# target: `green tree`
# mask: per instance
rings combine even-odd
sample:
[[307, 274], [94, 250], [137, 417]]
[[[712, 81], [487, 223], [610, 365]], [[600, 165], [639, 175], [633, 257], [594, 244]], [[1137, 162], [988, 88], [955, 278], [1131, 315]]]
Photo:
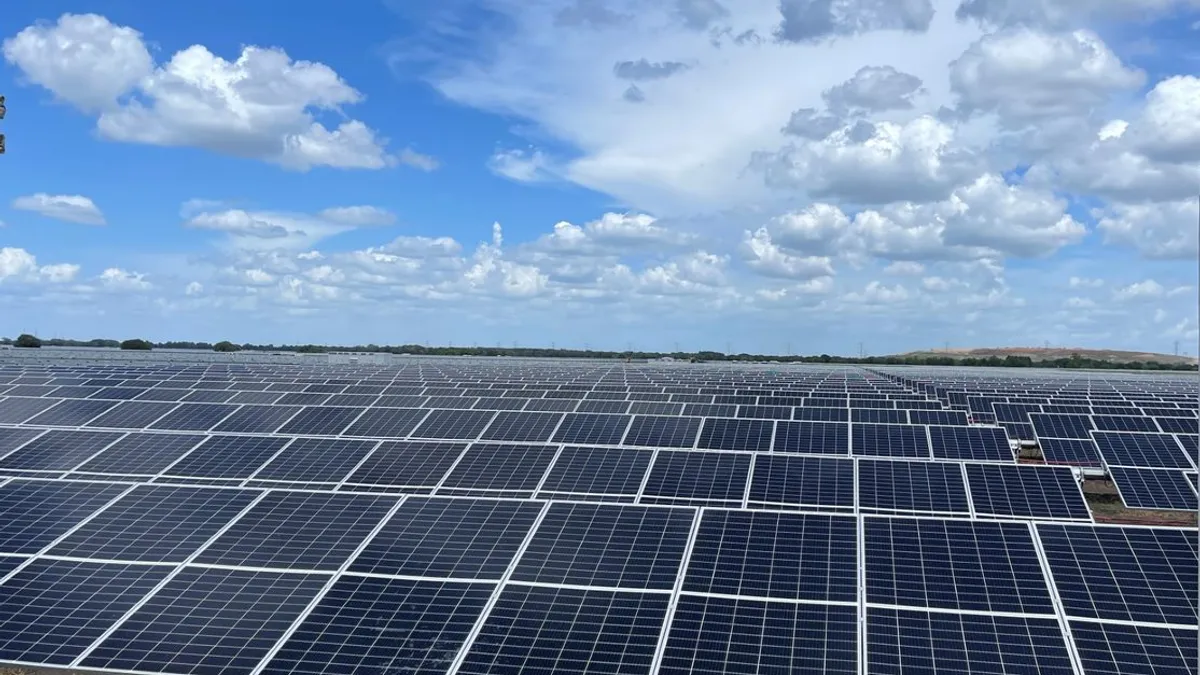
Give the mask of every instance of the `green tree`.
[[221, 341], [213, 345], [213, 350], [217, 352], [237, 352], [241, 350], [240, 346], [229, 341]]
[[27, 348], [40, 348], [42, 345], [42, 341], [38, 338], [30, 334], [20, 334], [14, 343], [14, 347]]
[[141, 350], [146, 351], [151, 350], [153, 346], [151, 342], [140, 339], [129, 339], [120, 343], [120, 349], [125, 350]]

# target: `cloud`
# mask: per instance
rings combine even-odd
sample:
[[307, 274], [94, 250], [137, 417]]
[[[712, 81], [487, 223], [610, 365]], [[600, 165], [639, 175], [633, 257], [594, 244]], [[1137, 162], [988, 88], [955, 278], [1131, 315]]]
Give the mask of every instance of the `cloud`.
[[643, 58], [636, 61], [620, 61], [614, 65], [614, 74], [620, 79], [638, 82], [643, 82], [664, 79], [688, 69], [687, 64], [675, 61], [659, 62], [651, 62]]
[[834, 272], [830, 257], [818, 256], [796, 256], [787, 253], [771, 240], [770, 232], [765, 228], [760, 228], [753, 233], [746, 231], [743, 238], [742, 247], [744, 258], [751, 269], [766, 276], [800, 280], [810, 280], [815, 278], [832, 276]]
[[1114, 300], [1121, 301], [1126, 301], [1140, 299], [1149, 299], [1161, 297], [1166, 294], [1166, 289], [1156, 281], [1152, 279], [1147, 279], [1114, 290], [1113, 295]]
[[[282, 49], [247, 46], [230, 62], [198, 44], [173, 54], [163, 65], [154, 63], [139, 31], [114, 24], [99, 15], [63, 15], [56, 23], [32, 25], [4, 43], [4, 58], [21, 70], [26, 79], [51, 91], [57, 98], [97, 116], [97, 131], [107, 140], [172, 147], [196, 147], [222, 154], [265, 161], [302, 172], [321, 166], [348, 169], [382, 169], [400, 161], [385, 150], [386, 141], [363, 122], [349, 118], [331, 130], [315, 119], [317, 111], [336, 111], [362, 101], [364, 97], [324, 63], [294, 61]], [[409, 152], [404, 162], [426, 170], [432, 160]]]
[[38, 193], [31, 195], [15, 198], [11, 206], [16, 209], [34, 212], [46, 217], [73, 223], [92, 225], [102, 225], [106, 224], [105, 218], [100, 210], [91, 199], [80, 195], [51, 195], [44, 193]]
[[400, 151], [396, 159], [399, 163], [426, 172], [431, 172], [437, 170], [441, 165], [437, 159], [431, 156], [422, 154], [407, 148]]
[[857, 110], [872, 112], [892, 110], [904, 110], [913, 108], [913, 97], [922, 90], [922, 80], [916, 76], [898, 71], [893, 66], [864, 66], [849, 80], [824, 92], [823, 97], [830, 111], [837, 115], [847, 115]]
[[676, 0], [675, 11], [686, 27], [691, 30], [700, 31], [706, 30], [715, 22], [729, 16], [729, 10], [716, 0]]
[[1103, 287], [1105, 283], [1103, 279], [1072, 276], [1069, 280], [1068, 285], [1071, 288], [1087, 288], [1091, 289]]
[[144, 274], [114, 267], [106, 269], [99, 275], [98, 279], [103, 288], [117, 291], [142, 291], [150, 289], [153, 285], [146, 279]]
[[1106, 242], [1119, 245], [1132, 247], [1145, 257], [1151, 259], [1168, 259], [1195, 260], [1200, 254], [1200, 203], [1195, 198], [1168, 202], [1145, 204], [1116, 204], [1097, 212], [1099, 219], [1097, 225], [1098, 230], [1104, 234]]
[[335, 207], [322, 210], [318, 215], [325, 220], [332, 222], [353, 226], [389, 225], [395, 223], [396, 219], [394, 214], [384, 209], [373, 206], [350, 206], [348, 207]]
[[911, 261], [897, 261], [891, 263], [883, 270], [885, 274], [900, 276], [919, 276], [925, 272], [925, 265]]
[[550, 158], [540, 151], [541, 150], [513, 150], [497, 151], [489, 160], [488, 167], [492, 172], [500, 176], [516, 182], [527, 183], [533, 183], [551, 180], [553, 176]]
[[780, 41], [795, 42], [810, 42], [836, 36], [855, 35], [872, 31], [897, 30], [916, 32], [925, 32], [929, 27], [935, 12], [931, 0], [780, 0], [779, 9], [783, 19], [776, 32], [776, 36]]
[[977, 20], [989, 26], [1031, 25], [1053, 27], [1104, 19], [1125, 19], [1149, 21], [1180, 8], [1195, 7], [1195, 0], [962, 0], [956, 11], [956, 16], [961, 20]]
[[48, 265], [39, 265], [35, 256], [24, 249], [12, 247], [2, 247], [0, 251], [0, 286], [6, 282], [22, 282], [45, 281], [52, 283], [62, 283], [72, 281], [78, 274], [81, 269], [79, 265], [63, 263]]

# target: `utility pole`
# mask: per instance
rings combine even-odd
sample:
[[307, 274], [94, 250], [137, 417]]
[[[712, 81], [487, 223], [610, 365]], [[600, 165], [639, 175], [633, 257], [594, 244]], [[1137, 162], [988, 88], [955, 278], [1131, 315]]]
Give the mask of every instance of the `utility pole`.
[[1174, 355], [1178, 357], [1179, 355], [1179, 340], [1175, 340], [1174, 345]]
[[865, 351], [864, 344], [861, 342], [858, 343], [859, 349], [859, 358], [864, 358], [865, 356]]
[[[7, 111], [5, 103], [7, 98], [3, 95], [0, 95], [0, 120], [4, 119]], [[0, 155], [5, 154], [5, 137], [3, 133], [0, 133]]]
[[731, 342], [727, 341], [725, 345], [726, 349], [725, 348], [726, 355], [732, 355], [732, 351]]

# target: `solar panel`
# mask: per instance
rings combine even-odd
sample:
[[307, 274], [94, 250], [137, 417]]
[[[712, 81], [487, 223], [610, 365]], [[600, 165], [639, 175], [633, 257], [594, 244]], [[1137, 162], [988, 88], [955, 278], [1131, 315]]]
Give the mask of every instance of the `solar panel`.
[[9, 469], [51, 471], [66, 471], [87, 460], [120, 438], [123, 434], [116, 432], [59, 430], [51, 430], [31, 441], [0, 459], [0, 468]]
[[1068, 624], [1084, 671], [1089, 675], [1099, 674], [1153, 673], [1157, 675], [1196, 675], [1198, 632], [1192, 629], [1072, 620]]
[[659, 451], [652, 465], [643, 492], [643, 503], [701, 503], [717, 505], [722, 502], [740, 505], [749, 475], [751, 454], [683, 451]]
[[909, 673], [916, 667], [920, 672], [1001, 675], [1009, 673], [1038, 673], [1042, 675], [1070, 675], [1074, 672], [1061, 627], [1055, 618], [948, 613], [919, 610], [868, 607], [866, 622], [867, 672], [876, 675]]
[[1159, 432], [1160, 430], [1151, 417], [1132, 415], [1093, 415], [1092, 420], [1096, 430], [1136, 432]]
[[980, 515], [1026, 518], [1091, 520], [1091, 515], [1071, 468], [1030, 465], [966, 464], [969, 490], [975, 513]]
[[793, 409], [793, 419], [800, 421], [848, 422], [850, 417], [848, 409], [843, 407], [824, 407], [798, 406]]
[[496, 445], [474, 444], [464, 452], [458, 463], [445, 478], [440, 489], [448, 494], [456, 490], [493, 491], [511, 493], [520, 493], [524, 496], [532, 496], [553, 460], [557, 451], [556, 446], [520, 445]]
[[335, 571], [358, 548], [398, 501], [396, 496], [276, 491], [269, 493], [201, 552], [195, 561], [202, 563], [236, 566]]
[[13, 428], [0, 428], [0, 458], [4, 457], [8, 454], [42, 434], [43, 430], [35, 429]]
[[119, 475], [154, 475], [165, 469], [206, 438], [202, 435], [176, 434], [131, 433], [124, 436], [108, 447], [104, 451], [76, 468], [74, 473], [85, 473]]
[[853, 509], [855, 504], [854, 473], [854, 460], [822, 457], [758, 455], [755, 460], [748, 498], [750, 506], [775, 508], [824, 509]]
[[128, 401], [123, 401], [113, 408], [88, 422], [85, 426], [90, 427], [131, 429], [140, 429], [149, 425], [175, 408], [176, 403]]
[[825, 675], [855, 675], [858, 671], [857, 609], [853, 606], [806, 604], [733, 598], [681, 595], [673, 616], [659, 673], [675, 675], [698, 673], [821, 673]]
[[58, 404], [58, 399], [11, 397], [0, 400], [0, 423], [21, 423]]
[[222, 420], [237, 410], [241, 406], [224, 404], [210, 404], [188, 403], [179, 405], [166, 415], [150, 425], [147, 429], [185, 431], [205, 431], [215, 426]]
[[928, 426], [934, 459], [985, 461], [1011, 462], [1015, 459], [1004, 428], [975, 426], [969, 427], [942, 426]]
[[36, 553], [130, 488], [129, 485], [85, 482], [60, 482], [24, 480], [16, 479], [0, 486], [0, 553]]
[[394, 486], [399, 488], [416, 487], [432, 488], [439, 484], [445, 474], [454, 464], [466, 448], [465, 443], [450, 443], [399, 441], [382, 442], [368, 457], [345, 481], [347, 486], [354, 485]]
[[223, 673], [249, 675], [327, 583], [328, 575], [186, 567], [120, 624], [80, 662], [80, 667], [179, 673]]
[[868, 512], [967, 514], [971, 511], [960, 466], [955, 463], [873, 460], [858, 460], [858, 487], [859, 509]]
[[1197, 614], [1197, 544], [1195, 530], [1122, 526], [1081, 526], [1038, 523], [1037, 529], [1054, 582], [1066, 614], [1071, 617], [1195, 625]]
[[1193, 417], [1156, 417], [1154, 419], [1163, 432], [1184, 434], [1185, 433], [1196, 434], [1200, 429], [1200, 421]]
[[1192, 469], [1193, 467], [1185, 452], [1170, 434], [1096, 431], [1093, 436], [1102, 457], [1107, 465], [1150, 468]]
[[48, 553], [52, 555], [134, 562], [183, 562], [254, 500], [258, 493], [251, 491], [179, 486], [140, 485], [136, 487], [51, 548]]
[[411, 434], [413, 437], [437, 439], [469, 440], [478, 438], [491, 421], [498, 414], [492, 411], [470, 410], [436, 410], [430, 412]]
[[696, 437], [701, 425], [701, 420], [696, 418], [639, 415], [633, 417], [622, 444], [633, 446], [691, 448], [696, 443]]
[[354, 427], [347, 429], [361, 415], [365, 416], [364, 411], [369, 413], [371, 409], [348, 407], [318, 406], [311, 406], [303, 408], [292, 416], [288, 422], [278, 429], [278, 433], [284, 434], [333, 436], [345, 433], [349, 435], [361, 435], [354, 433]]
[[757, 511], [707, 510], [703, 513], [682, 586], [683, 591], [794, 600], [856, 602], [858, 589], [857, 522], [853, 517], [812, 514], [793, 514]]
[[414, 497], [407, 499], [349, 566], [349, 571], [363, 573], [480, 580], [499, 580], [509, 566], [542, 510], [540, 503], [530, 501], [475, 499], [454, 499]]
[[542, 495], [549, 496], [574, 495], [612, 495], [636, 497], [653, 456], [651, 451], [627, 449], [573, 447], [564, 447], [554, 463], [542, 487]]
[[195, 390], [190, 392], [180, 400], [184, 402], [211, 403], [225, 403], [237, 393], [232, 391], [210, 390]]
[[868, 517], [864, 519], [866, 600], [871, 603], [927, 608], [1052, 615], [1055, 611], [1030, 530], [1024, 523], [881, 517]]
[[968, 423], [966, 414], [960, 411], [946, 410], [909, 410], [907, 423], [922, 425], [945, 425], [964, 426]]
[[741, 418], [768, 420], [787, 420], [792, 418], [792, 410], [790, 406], [743, 405], [739, 405], [736, 417]]
[[690, 509], [583, 503], [552, 503], [513, 572], [512, 579], [520, 581], [620, 588], [669, 590], [674, 587], [693, 522], [694, 511]]
[[862, 424], [856, 423], [851, 425], [851, 453], [858, 456], [912, 458], [928, 459], [932, 456], [925, 426], [893, 424]]
[[231, 433], [270, 433], [282, 426], [302, 409], [297, 406], [245, 405], [214, 427], [213, 431]]
[[586, 413], [570, 413], [565, 416], [552, 440], [557, 443], [596, 445], [615, 445], [620, 443], [632, 417], [625, 415], [613, 415]]
[[268, 675], [310, 674], [315, 675], [356, 672], [432, 674], [445, 672], [456, 654], [466, 641], [494, 590], [494, 585], [486, 583], [463, 583], [342, 576], [261, 671]]
[[556, 413], [503, 411], [497, 413], [489, 426], [482, 432], [481, 439], [488, 440], [518, 442], [547, 442], [562, 418], [562, 414]]
[[775, 422], [767, 420], [750, 419], [710, 418], [705, 420], [696, 446], [703, 449], [750, 451], [767, 451], [771, 450]]
[[670, 599], [669, 594], [606, 590], [554, 588], [506, 585], [468, 651], [458, 671], [462, 675], [481, 675], [516, 668], [533, 673], [649, 673]]
[[1111, 467], [1109, 471], [1124, 504], [1129, 508], [1168, 510], [1177, 510], [1195, 512], [1200, 508], [1195, 490], [1183, 471], [1164, 469], [1153, 469], [1126, 467]]
[[264, 481], [327, 483], [336, 484], [346, 477], [375, 448], [376, 442], [345, 439], [297, 438], [280, 451], [277, 455], [254, 474], [252, 484], [270, 485]]
[[850, 421], [857, 423], [886, 424], [906, 424], [909, 422], [907, 410], [868, 408], [851, 408], [850, 413]]
[[1044, 438], [1039, 441], [1040, 450], [1046, 463], [1087, 467], [1101, 467], [1102, 461], [1096, 443], [1090, 439], [1064, 439]]
[[243, 436], [212, 436], [163, 471], [164, 475], [173, 477], [238, 480], [248, 478], [288, 443], [290, 439], [277, 437]]
[[35, 560], [0, 586], [0, 661], [39, 663], [67, 666], [170, 573], [171, 567], [51, 560]]
[[1090, 416], [1086, 415], [1030, 413], [1030, 419], [1037, 437], [1089, 439], [1091, 430], [1095, 429]]

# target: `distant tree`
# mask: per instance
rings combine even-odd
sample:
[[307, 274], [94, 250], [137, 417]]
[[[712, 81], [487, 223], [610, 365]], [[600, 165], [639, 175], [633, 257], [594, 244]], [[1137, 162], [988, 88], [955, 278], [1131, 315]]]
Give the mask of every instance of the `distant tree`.
[[213, 345], [213, 350], [217, 352], [236, 352], [241, 351], [242, 347], [229, 341], [221, 341]]
[[147, 351], [153, 349], [153, 344], [148, 341], [140, 339], [128, 339], [120, 343], [120, 349], [125, 350], [140, 350]]
[[14, 347], [27, 348], [40, 348], [42, 345], [42, 341], [38, 338], [30, 334], [20, 334], [14, 342]]

